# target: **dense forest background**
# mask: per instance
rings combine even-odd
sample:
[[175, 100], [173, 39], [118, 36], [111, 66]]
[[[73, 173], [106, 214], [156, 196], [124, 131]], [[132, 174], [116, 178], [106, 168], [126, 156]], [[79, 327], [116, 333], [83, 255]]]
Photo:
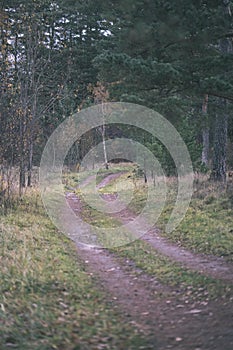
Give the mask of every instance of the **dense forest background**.
[[[2, 0], [0, 4], [0, 77], [1, 81], [0, 102], [0, 167], [1, 171], [0, 192], [2, 196], [6, 188], [4, 182], [6, 178], [11, 182], [12, 169], [18, 168], [20, 192], [26, 186], [32, 186], [32, 166], [39, 166], [42, 152], [48, 138], [58, 125], [71, 114], [98, 103], [116, 101], [132, 102], [154, 109], [168, 119], [178, 129], [189, 149], [195, 171], [210, 173], [210, 178], [216, 181], [226, 181], [227, 170], [233, 168], [233, 46], [233, 26], [231, 9], [233, 1], [223, 0], [178, 0], [174, 1], [146, 0], [118, 0], [112, 1], [40, 0], [36, 1]], [[122, 125], [106, 127], [106, 138], [129, 136], [146, 145], [160, 160], [167, 174], [172, 175], [175, 170], [172, 162], [163, 145], [141, 130], [127, 130]], [[76, 164], [92, 146], [101, 140], [101, 132], [93, 129], [74, 145], [70, 153], [70, 164]]]

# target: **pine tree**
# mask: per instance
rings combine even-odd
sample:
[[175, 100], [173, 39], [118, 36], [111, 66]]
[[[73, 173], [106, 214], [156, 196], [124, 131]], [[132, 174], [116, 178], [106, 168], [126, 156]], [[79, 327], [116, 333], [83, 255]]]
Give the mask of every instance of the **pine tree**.
[[[205, 122], [206, 116], [202, 113], [202, 122], [198, 123], [191, 112], [194, 107], [200, 109], [203, 102], [203, 96], [209, 95], [209, 105], [217, 96], [230, 100], [232, 97], [233, 80], [231, 72], [232, 68], [232, 57], [228, 54], [224, 54], [219, 48], [219, 41], [230, 42], [232, 34], [232, 23], [222, 16], [222, 8], [218, 1], [190, 1], [184, 0], [177, 2], [140, 0], [134, 1], [117, 1], [113, 10], [111, 1], [106, 1], [106, 17], [110, 12], [113, 23], [112, 34], [109, 38], [110, 49], [105, 51], [94, 60], [100, 72], [99, 76], [105, 83], [109, 83], [110, 96], [114, 99], [139, 103], [155, 109], [169, 119], [175, 126], [182, 125], [182, 119], [190, 115], [190, 125], [197, 125], [196, 135], [202, 133], [200, 125], [212, 128], [209, 132], [213, 133], [212, 125]], [[222, 149], [223, 144], [218, 143]], [[212, 120], [211, 115], [208, 122]]]
[[[217, 110], [215, 122], [214, 142], [213, 163], [212, 173], [211, 175], [212, 179], [216, 181], [221, 181], [226, 182], [226, 150], [227, 146], [228, 124], [228, 101], [223, 98], [219, 98], [218, 101], [219, 108]], [[229, 38], [225, 37], [220, 39], [219, 44], [219, 50], [222, 55], [227, 57], [231, 56], [231, 60], [233, 52], [232, 42]], [[223, 17], [227, 19], [232, 16], [231, 15], [230, 1], [223, 0]]]

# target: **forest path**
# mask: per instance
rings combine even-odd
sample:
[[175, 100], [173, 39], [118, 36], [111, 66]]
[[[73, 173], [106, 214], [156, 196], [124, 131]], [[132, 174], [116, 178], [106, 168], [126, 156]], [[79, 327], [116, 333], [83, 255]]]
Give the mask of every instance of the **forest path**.
[[[233, 346], [233, 324], [232, 320], [233, 308], [232, 303], [223, 299], [215, 301], [192, 300], [192, 297], [178, 289], [159, 283], [155, 276], [150, 276], [135, 266], [134, 262], [116, 255], [103, 248], [88, 247], [76, 242], [78, 255], [82, 258], [86, 266], [86, 271], [92, 276], [99, 287], [105, 291], [107, 299], [112, 306], [124, 315], [125, 322], [131, 323], [151, 340], [151, 349], [202, 350], [218, 350], [222, 349], [231, 350]], [[158, 251], [162, 240], [162, 246], [174, 254], [173, 245], [167, 242], [160, 236], [155, 237], [150, 232], [142, 238], [146, 240], [152, 236], [152, 244], [155, 239]], [[77, 213], [82, 211], [82, 201], [73, 193], [67, 194], [67, 200], [71, 208]], [[199, 270], [205, 273], [210, 272], [218, 275], [223, 272], [227, 275], [227, 271], [218, 261], [214, 267], [210, 266], [205, 271]], [[182, 248], [177, 247], [176, 254], [181, 254], [183, 264], [195, 255], [183, 255]], [[103, 180], [105, 186], [116, 177], [111, 176]], [[123, 222], [129, 219], [129, 212], [123, 217], [117, 217]], [[108, 195], [105, 200], [111, 200]], [[210, 257], [205, 257], [209, 263]], [[99, 187], [104, 184], [100, 181]], [[198, 260], [204, 258], [198, 256]]]
[[[182, 247], [170, 242], [169, 240], [161, 236], [159, 229], [155, 227], [151, 228], [148, 226], [149, 228], [146, 234], [145, 234], [140, 238], [147, 242], [160, 253], [181, 264], [181, 266], [198, 272], [202, 274], [210, 276], [217, 279], [233, 282], [233, 264], [226, 261], [223, 258], [210, 255], [194, 253]], [[130, 221], [130, 230], [134, 233], [138, 233], [135, 235], [139, 237], [141, 229], [143, 231], [147, 224], [143, 219], [139, 220], [135, 225], [133, 221], [136, 215], [127, 208], [124, 210], [110, 215], [121, 222], [123, 224], [128, 224]], [[97, 189], [102, 189], [111, 182], [120, 177], [123, 173], [109, 174], [97, 185]], [[116, 195], [102, 192], [101, 196], [106, 202], [115, 200]], [[93, 177], [91, 177], [84, 182], [93, 181]]]

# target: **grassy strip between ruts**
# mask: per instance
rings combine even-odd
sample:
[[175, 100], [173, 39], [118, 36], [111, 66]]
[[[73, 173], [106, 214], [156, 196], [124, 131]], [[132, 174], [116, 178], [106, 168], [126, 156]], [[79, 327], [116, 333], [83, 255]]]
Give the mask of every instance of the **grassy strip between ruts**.
[[96, 181], [96, 184], [100, 183], [106, 176], [117, 173], [130, 171], [132, 169], [132, 165], [128, 165], [128, 163], [124, 164], [121, 164], [111, 165], [109, 169], [102, 168], [83, 171], [75, 172], [68, 172], [67, 169], [63, 172], [63, 176], [64, 182], [68, 187], [77, 188], [79, 183], [81, 183], [86, 179], [91, 176], [95, 176], [94, 181]]
[[[233, 182], [226, 185], [210, 182], [203, 176], [198, 176], [195, 181], [192, 200], [185, 216], [177, 228], [170, 233], [166, 233], [164, 228], [169, 219], [175, 204], [177, 193], [177, 180], [174, 178], [166, 179], [167, 191], [167, 198], [164, 208], [156, 225], [160, 228], [161, 234], [176, 243], [195, 252], [210, 254], [223, 257], [227, 260], [233, 262], [233, 217], [232, 213], [233, 209]], [[136, 189], [134, 192], [134, 197], [129, 206], [130, 210], [136, 213], [140, 213], [147, 200], [147, 192], [142, 180], [138, 179], [134, 179], [134, 186]], [[132, 191], [132, 180], [127, 179], [127, 175], [119, 178], [115, 182], [111, 182], [103, 191], [111, 192], [122, 191]], [[158, 206], [160, 201], [158, 196], [155, 200], [154, 206]], [[153, 204], [149, 209], [153, 212]]]
[[[111, 250], [119, 256], [128, 258], [135, 262], [136, 266], [148, 273], [156, 276], [162, 283], [177, 287], [177, 289], [181, 291], [190, 298], [201, 300], [206, 300], [218, 298], [224, 298], [228, 299], [232, 297], [232, 287], [228, 284], [189, 270], [181, 267], [179, 264], [160, 254], [151, 247], [150, 245], [143, 241], [139, 240], [131, 244], [113, 249]], [[83, 203], [82, 214], [86, 221], [94, 225], [107, 228], [117, 226], [117, 222], [115, 218], [111, 219], [108, 215], [94, 209], [90, 205]], [[146, 195], [144, 190], [140, 190], [140, 185], [136, 191], [136, 195], [130, 205], [131, 209], [138, 213], [143, 206]], [[112, 182], [102, 190], [99, 192], [116, 192], [116, 186]], [[126, 175], [123, 175], [122, 187], [125, 192], [127, 190]], [[118, 182], [117, 188], [121, 190], [121, 181], [119, 177], [116, 181]], [[168, 206], [162, 214], [163, 218], [169, 209]], [[93, 202], [97, 200], [93, 195]], [[201, 238], [197, 236], [197, 241]], [[192, 230], [192, 226], [190, 226], [190, 230]], [[195, 232], [192, 233], [195, 237]], [[170, 205], [168, 201], [167, 206]]]
[[106, 303], [104, 293], [99, 291], [95, 286], [93, 278], [85, 272], [83, 263], [78, 259], [75, 247], [71, 241], [56, 230], [46, 215], [37, 194], [30, 193], [23, 200], [17, 210], [12, 212], [6, 216], [1, 217], [0, 233], [1, 243], [1, 253], [0, 322], [1, 326], [0, 337], [0, 349], [44, 350], [59, 349], [63, 350], [108, 349], [151, 349], [150, 345], [139, 331], [122, 321], [121, 316], [111, 308], [110, 303]]
[[[233, 290], [232, 286], [221, 281], [216, 280], [193, 271], [183, 268], [177, 263], [164, 256], [159, 253], [144, 241], [138, 240], [133, 243], [112, 249], [111, 250], [112, 252], [120, 257], [129, 259], [135, 263], [135, 265], [147, 273], [155, 276], [161, 283], [170, 285], [172, 287], [176, 287], [177, 290], [182, 293], [190, 299], [197, 300], [206, 300], [220, 298], [229, 298], [232, 296]], [[112, 227], [111, 220], [105, 215], [103, 215], [99, 212], [94, 210], [88, 205], [83, 205], [83, 215], [88, 222], [94, 225], [104, 227]], [[116, 225], [116, 218], [112, 224]]]

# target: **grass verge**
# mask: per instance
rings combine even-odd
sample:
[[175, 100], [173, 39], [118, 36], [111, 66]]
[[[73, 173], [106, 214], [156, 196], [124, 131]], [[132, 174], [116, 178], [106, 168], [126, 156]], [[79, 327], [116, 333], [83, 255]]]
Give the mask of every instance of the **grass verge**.
[[194, 193], [190, 205], [184, 218], [176, 229], [171, 234], [166, 234], [164, 228], [165, 224], [169, 218], [174, 205], [176, 194], [176, 184], [174, 180], [170, 180], [167, 203], [161, 215], [157, 224], [161, 231], [161, 234], [167, 237], [172, 241], [181, 245], [195, 252], [203, 253], [223, 257], [227, 260], [233, 262], [233, 217], [232, 213], [233, 207], [231, 197], [227, 189], [220, 184], [212, 183], [201, 177], [199, 177], [194, 184]]
[[1, 253], [0, 320], [1, 325], [0, 338], [0, 349], [19, 349], [26, 350], [36, 349], [40, 350], [63, 349], [69, 350], [102, 349], [147, 349], [151, 348], [139, 331], [126, 324], [105, 300], [105, 295], [96, 288], [93, 278], [86, 274], [83, 263], [78, 259], [74, 244], [64, 236], [58, 233], [46, 215], [42, 207], [37, 193], [28, 193], [26, 197], [22, 200], [18, 208], [6, 216], [1, 216], [0, 234], [1, 242]]
[[138, 239], [137, 241], [125, 246], [115, 248], [111, 251], [121, 257], [129, 259], [134, 262], [136, 266], [150, 275], [156, 276], [159, 281], [164, 284], [175, 288], [178, 294], [182, 294], [185, 300], [194, 301], [202, 301], [207, 302], [216, 299], [231, 300], [233, 293], [233, 286], [219, 280], [206, 276], [194, 271], [181, 267], [180, 264], [173, 261], [159, 253], [155, 249], [145, 242]]
[[[181, 267], [179, 264], [174, 262], [155, 251], [150, 245], [143, 241], [139, 240], [128, 245], [112, 249], [112, 251], [119, 256], [130, 259], [135, 262], [136, 266], [149, 274], [155, 275], [163, 283], [175, 287], [185, 295], [197, 300], [206, 300], [219, 298], [228, 299], [232, 297], [233, 288], [227, 283], [220, 281], [214, 279]], [[191, 205], [186, 217], [175, 232], [172, 233], [174, 242], [184, 244], [179, 234], [181, 225], [189, 225], [190, 236], [186, 237], [186, 242], [185, 246], [194, 250], [199, 245], [202, 249], [195, 250], [210, 253], [217, 252], [215, 248], [214, 240], [210, 233], [205, 230], [200, 230], [202, 238], [197, 233], [195, 229], [198, 225], [202, 217], [194, 215], [193, 209], [198, 210], [202, 204], [202, 208], [207, 213], [210, 208], [206, 208], [203, 202], [203, 198], [193, 199]], [[109, 216], [94, 209], [89, 204], [83, 204], [83, 213], [85, 220], [94, 225], [104, 227], [113, 227], [117, 225], [117, 219], [109, 219]], [[135, 196], [128, 207], [136, 213], [140, 212], [146, 200], [146, 192], [142, 184], [141, 179], [134, 183]], [[166, 204], [159, 221], [160, 228], [162, 228], [163, 222], [168, 220], [172, 209], [176, 191], [176, 182], [171, 180], [168, 184], [168, 196]], [[129, 187], [126, 180], [127, 175], [123, 175], [122, 177], [117, 179], [116, 182], [112, 182], [99, 192], [109, 193], [118, 191], [128, 191]], [[206, 244], [202, 241], [209, 236], [210, 244], [206, 250]], [[220, 238], [218, 244], [223, 250], [223, 245], [224, 237]], [[229, 248], [229, 241], [225, 251], [225, 256]], [[216, 225], [213, 219], [212, 226], [213, 230]], [[217, 217], [221, 220], [221, 214]], [[213, 216], [213, 206], [211, 212]], [[231, 217], [227, 219], [231, 222]], [[213, 200], [212, 205], [215, 205]], [[192, 240], [195, 236], [195, 241]]]
[[[163, 210], [156, 225], [160, 230], [161, 234], [176, 243], [194, 252], [209, 254], [223, 257], [227, 260], [233, 262], [233, 184], [228, 184], [225, 186], [208, 181], [205, 177], [200, 176], [195, 179], [193, 196], [190, 205], [184, 218], [176, 229], [170, 233], [166, 233], [165, 228], [175, 204], [177, 192], [177, 179], [171, 178], [166, 180], [167, 188], [167, 196], [165, 205]], [[140, 213], [146, 203], [147, 197], [146, 186], [141, 179], [134, 180], [134, 196], [129, 205], [129, 209], [136, 214]], [[125, 193], [132, 190], [132, 184], [126, 181], [127, 175], [118, 179], [117, 182], [109, 184], [106, 189], [109, 192], [116, 192], [116, 189]], [[161, 200], [158, 196], [149, 208], [153, 217], [153, 211], [159, 205]]]

